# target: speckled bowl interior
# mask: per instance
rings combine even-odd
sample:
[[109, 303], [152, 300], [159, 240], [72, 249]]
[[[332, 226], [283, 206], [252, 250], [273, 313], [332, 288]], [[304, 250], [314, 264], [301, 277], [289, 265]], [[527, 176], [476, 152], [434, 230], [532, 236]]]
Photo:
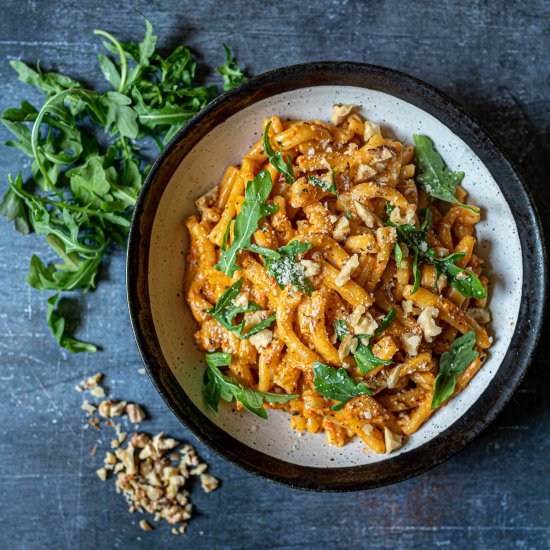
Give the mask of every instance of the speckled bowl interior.
[[[475, 124], [461, 112], [462, 124], [451, 124], [456, 107], [435, 92], [443, 105], [428, 107], [418, 99], [418, 91], [427, 92], [416, 80], [413, 93], [407, 91], [404, 81], [395, 92], [396, 79], [406, 78], [391, 72], [388, 85], [380, 86], [380, 75], [363, 72], [359, 80], [337, 64], [331, 64], [334, 78], [312, 81], [311, 76], [300, 81], [300, 71], [292, 78], [269, 80], [257, 88], [252, 84], [225, 97], [186, 130], [180, 133], [151, 174], [136, 211], [128, 263], [130, 305], [138, 343], [154, 381], [178, 416], [203, 440], [216, 442], [215, 449], [251, 470], [277, 480], [311, 488], [358, 488], [392, 481], [398, 462], [405, 466], [400, 477], [406, 477], [439, 461], [438, 455], [448, 454], [471, 438], [468, 432], [455, 436], [470, 424], [471, 434], [487, 422], [488, 402], [502, 402], [502, 375], [510, 367], [510, 351], [518, 335], [524, 293], [525, 259], [533, 250], [544, 270], [543, 252], [520, 238], [527, 228], [540, 239], [535, 215], [517, 175], [483, 135], [490, 156], [497, 154], [497, 165], [463, 131]], [[464, 186], [473, 202], [482, 207], [483, 218], [476, 228], [478, 242], [477, 253], [486, 260], [491, 281], [490, 306], [493, 319], [488, 329], [494, 341], [486, 363], [467, 388], [418, 430], [397, 453], [382, 456], [366, 450], [358, 439], [342, 448], [327, 445], [323, 434], [303, 434], [290, 429], [288, 414], [272, 410], [265, 421], [245, 411], [238, 412], [231, 406], [222, 406], [216, 416], [206, 408], [202, 396], [204, 364], [203, 355], [195, 346], [193, 335], [198, 328], [184, 300], [183, 284], [188, 238], [182, 222], [195, 211], [194, 201], [218, 183], [227, 165], [237, 163], [260, 135], [262, 119], [271, 115], [288, 118], [329, 120], [333, 103], [351, 103], [361, 106], [361, 114], [382, 126], [383, 131], [409, 144], [413, 133], [428, 134], [452, 169], [465, 171]], [[530, 211], [527, 224], [517, 225], [517, 195], [511, 203], [509, 187], [519, 186], [526, 199], [521, 204]], [[369, 472], [375, 477], [358, 475], [355, 486], [349, 472]], [[298, 471], [311, 473], [305, 483], [301, 482]], [[437, 445], [438, 456], [422, 454]], [[504, 181], [503, 169], [514, 176]], [[230, 450], [219, 442], [220, 433]], [[323, 472], [323, 482], [315, 472]], [[485, 417], [475, 418], [484, 411]]]

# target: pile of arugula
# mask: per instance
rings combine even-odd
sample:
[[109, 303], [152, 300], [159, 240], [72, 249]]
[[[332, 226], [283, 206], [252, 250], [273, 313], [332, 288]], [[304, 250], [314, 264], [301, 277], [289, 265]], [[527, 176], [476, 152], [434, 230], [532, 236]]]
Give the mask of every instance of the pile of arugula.
[[[26, 101], [3, 112], [0, 120], [14, 137], [5, 143], [20, 150], [32, 159], [32, 176], [25, 182], [21, 173], [9, 178], [9, 189], [0, 203], [0, 212], [19, 232], [40, 234], [61, 260], [49, 265], [37, 256], [31, 258], [28, 283], [36, 289], [55, 292], [48, 300], [47, 320], [58, 343], [71, 352], [96, 351], [96, 345], [77, 340], [66, 334], [65, 320], [56, 306], [60, 293], [77, 290], [84, 293], [95, 286], [97, 274], [106, 253], [116, 245], [125, 246], [133, 208], [144, 179], [150, 169], [147, 147], [153, 141], [160, 151], [182, 126], [218, 94], [217, 86], [203, 86], [196, 78], [196, 61], [186, 46], [178, 46], [166, 57], [156, 50], [157, 37], [149, 20], [145, 17], [145, 35], [141, 43], [121, 42], [106, 31], [98, 30], [94, 34], [103, 37], [107, 54], [98, 54], [100, 69], [112, 89], [102, 92], [90, 89], [62, 74], [34, 69], [19, 61], [10, 61], [21, 81], [34, 86], [47, 95], [40, 109]], [[215, 70], [223, 76], [223, 89], [227, 90], [242, 82], [245, 77], [225, 45], [226, 63]]]

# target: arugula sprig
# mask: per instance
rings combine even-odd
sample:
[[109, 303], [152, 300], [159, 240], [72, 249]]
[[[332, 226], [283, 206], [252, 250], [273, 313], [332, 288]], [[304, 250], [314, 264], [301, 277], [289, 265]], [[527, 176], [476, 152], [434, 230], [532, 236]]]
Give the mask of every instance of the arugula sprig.
[[286, 285], [290, 284], [294, 286], [299, 290], [310, 297], [315, 289], [309, 278], [305, 276], [305, 269], [294, 260], [295, 256], [308, 250], [313, 246], [309, 243], [301, 243], [298, 241], [291, 241], [290, 243], [276, 250], [271, 249], [254, 245], [249, 245], [248, 250], [262, 255], [266, 269], [271, 276], [274, 277], [281, 289]]
[[316, 391], [324, 397], [338, 401], [340, 402], [335, 404], [330, 408], [336, 411], [341, 409], [349, 400], [360, 395], [370, 395], [372, 392], [362, 383], [356, 384], [343, 368], [339, 368], [331, 367], [320, 362], [315, 362], [313, 366], [314, 375], [313, 384]]
[[[424, 220], [419, 228], [409, 224], [399, 225], [394, 223], [389, 219], [384, 223], [395, 228], [397, 235], [397, 242], [405, 244], [413, 254], [413, 274], [414, 278], [413, 293], [417, 291], [420, 286], [421, 275], [419, 267], [419, 263], [427, 263], [435, 266], [438, 273], [444, 273], [447, 277], [449, 282], [462, 296], [471, 297], [478, 299], [486, 297], [487, 293], [480, 281], [473, 273], [456, 265], [456, 262], [466, 256], [464, 252], [450, 254], [444, 258], [438, 258], [434, 249], [428, 246], [426, 239], [431, 225], [432, 217], [430, 210], [426, 209], [424, 213]], [[398, 255], [396, 247], [394, 254], [396, 262], [402, 263], [402, 255]], [[388, 206], [388, 216], [394, 207]], [[398, 252], [402, 254], [400, 246]]]
[[227, 45], [223, 44], [226, 57], [226, 63], [223, 65], [216, 68], [215, 71], [222, 75], [223, 79], [223, 90], [227, 91], [243, 83], [246, 78], [243, 72], [238, 65], [235, 59]]
[[453, 342], [449, 351], [442, 354], [439, 363], [439, 371], [435, 381], [431, 409], [436, 409], [454, 394], [457, 377], [477, 358], [479, 354], [474, 348], [476, 341], [475, 331], [470, 331], [460, 337], [456, 338]]
[[[380, 366], [385, 366], [393, 364], [393, 361], [380, 359], [374, 355], [370, 341], [373, 336], [380, 334], [390, 326], [394, 321], [396, 317], [396, 310], [392, 306], [375, 331], [373, 335], [359, 335], [355, 336], [359, 339], [359, 343], [353, 354], [356, 360], [360, 372], [364, 374]], [[340, 342], [346, 335], [350, 334], [344, 320], [338, 320], [334, 322], [334, 330]]]
[[263, 419], [267, 419], [267, 413], [263, 407], [263, 402], [274, 403], [285, 403], [300, 396], [296, 394], [279, 394], [267, 392], [263, 392], [246, 387], [230, 377], [225, 375], [220, 371], [219, 367], [224, 366], [229, 366], [231, 363], [231, 355], [226, 353], [217, 352], [205, 355], [208, 367], [204, 375], [204, 389], [203, 394], [206, 403], [211, 410], [217, 413], [220, 399], [230, 403], [234, 398], [239, 402], [248, 410]]
[[235, 219], [233, 230], [233, 239], [230, 247], [226, 250], [222, 250], [219, 263], [215, 265], [215, 269], [223, 272], [233, 278], [234, 272], [241, 269], [237, 265], [237, 253], [250, 246], [251, 238], [253, 234], [258, 228], [258, 224], [261, 219], [277, 211], [278, 206], [265, 203], [272, 191], [272, 182], [270, 173], [266, 170], [262, 170], [256, 175], [252, 181], [248, 182], [245, 192], [245, 198], [240, 212]]
[[240, 314], [257, 311], [262, 309], [258, 304], [251, 302], [245, 307], [235, 306], [233, 302], [241, 292], [243, 281], [240, 279], [229, 287], [220, 297], [213, 308], [206, 309], [206, 312], [214, 318], [223, 326], [227, 329], [237, 333], [240, 339], [248, 338], [254, 334], [270, 326], [276, 320], [276, 314], [271, 315], [253, 327], [244, 335], [243, 332], [246, 323], [244, 319], [239, 324], [233, 324], [235, 317]]
[[324, 191], [329, 192], [333, 194], [339, 198], [339, 194], [337, 190], [336, 185], [334, 181], [334, 171], [331, 172], [333, 180], [332, 184], [311, 175], [308, 176], [308, 180], [315, 186], [320, 188]]
[[59, 345], [65, 348], [72, 353], [85, 352], [97, 352], [97, 346], [93, 344], [76, 339], [66, 334], [65, 328], [66, 320], [56, 306], [59, 299], [59, 293], [58, 293], [47, 299], [47, 321], [48, 325], [51, 329], [54, 336]]
[[[145, 177], [149, 170], [151, 157], [149, 143], [155, 143], [159, 149], [194, 115], [219, 93], [216, 86], [205, 87], [198, 83], [196, 77], [196, 62], [187, 47], [179, 46], [165, 57], [156, 50], [157, 39], [150, 21], [145, 18], [145, 34], [141, 43], [121, 42], [106, 31], [98, 30], [94, 33], [103, 38], [107, 53], [98, 55], [99, 67], [112, 89], [102, 92], [91, 89], [62, 74], [42, 71], [39, 65], [35, 69], [18, 60], [10, 63], [22, 82], [32, 85], [47, 95], [39, 109], [27, 101], [2, 113], [0, 120], [13, 137], [5, 144], [21, 151], [31, 159], [32, 176], [25, 181], [21, 173], [10, 179], [9, 188], [0, 203], [0, 213], [22, 233], [34, 231], [43, 238], [62, 261], [47, 264], [37, 256], [32, 256], [27, 280], [35, 288], [58, 293], [71, 290], [86, 291], [94, 286], [98, 271], [106, 254], [116, 245], [125, 246], [133, 208]], [[72, 352], [95, 351], [95, 345], [77, 346], [66, 333], [66, 324], [60, 312], [50, 307], [48, 311], [48, 321], [59, 344]], [[226, 48], [227, 63], [234, 81], [238, 71], [234, 58]]]
[[271, 125], [271, 120], [266, 126], [263, 137], [264, 149], [268, 157], [270, 163], [280, 172], [284, 175], [286, 183], [293, 183], [295, 179], [292, 163], [288, 154], [284, 160], [281, 149], [275, 153], [270, 143], [268, 132]]
[[414, 134], [413, 138], [415, 145], [415, 163], [418, 168], [418, 173], [416, 177], [416, 182], [433, 198], [456, 204], [469, 209], [474, 212], [479, 213], [477, 209], [459, 202], [455, 195], [456, 188], [460, 184], [464, 177], [464, 172], [455, 172], [450, 170], [446, 165], [442, 157], [434, 148], [434, 144], [427, 136]]

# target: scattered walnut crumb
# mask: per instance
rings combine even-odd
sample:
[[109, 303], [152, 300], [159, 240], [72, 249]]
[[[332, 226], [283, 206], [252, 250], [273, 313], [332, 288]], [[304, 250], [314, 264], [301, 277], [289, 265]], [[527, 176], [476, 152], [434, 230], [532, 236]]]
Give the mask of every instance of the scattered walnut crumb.
[[101, 419], [97, 418], [90, 418], [89, 420], [88, 418], [88, 422], [92, 427], [92, 428], [98, 431], [100, 430]]
[[96, 411], [96, 407], [87, 400], [84, 400], [84, 401], [81, 406], [81, 409], [86, 412], [89, 416], [93, 415]]
[[[113, 453], [107, 452], [104, 459], [104, 467], [96, 472], [101, 479], [108, 477], [110, 470], [115, 474], [117, 492], [122, 493], [128, 503], [130, 512], [143, 512], [152, 514], [155, 521], [163, 520], [174, 526], [171, 530], [172, 534], [184, 534], [193, 511], [193, 506], [189, 501], [189, 493], [186, 489], [186, 483], [191, 475], [199, 477], [202, 489], [208, 493], [219, 487], [219, 480], [207, 473], [208, 465], [200, 461], [192, 445], [184, 444], [178, 452], [168, 452], [180, 446], [180, 441], [165, 436], [162, 432], [152, 437], [142, 431], [131, 435], [130, 440], [126, 447], [119, 446]], [[151, 525], [142, 519], [140, 526], [145, 530], [144, 524]], [[113, 440], [117, 445], [119, 440]]]
[[207, 493], [209, 493], [216, 489], [219, 485], [219, 480], [209, 474], [200, 474], [200, 480], [202, 489]]
[[126, 401], [113, 401], [115, 400], [105, 400], [99, 403], [98, 407], [98, 411], [101, 416], [105, 418], [117, 417], [122, 415], [124, 413], [126, 406]]
[[89, 393], [93, 396], [97, 398], [100, 398], [105, 397], [105, 391], [103, 387], [99, 386], [95, 386], [89, 390]]
[[93, 445], [95, 446], [90, 450], [90, 454], [91, 456], [95, 456], [97, 452], [97, 445]]
[[147, 520], [143, 519], [138, 523], [143, 531], [150, 531], [154, 530], [154, 528]]
[[96, 472], [97, 476], [103, 481], [104, 481], [107, 479], [108, 475], [108, 471], [107, 469], [102, 467], [102, 468], [97, 469]]

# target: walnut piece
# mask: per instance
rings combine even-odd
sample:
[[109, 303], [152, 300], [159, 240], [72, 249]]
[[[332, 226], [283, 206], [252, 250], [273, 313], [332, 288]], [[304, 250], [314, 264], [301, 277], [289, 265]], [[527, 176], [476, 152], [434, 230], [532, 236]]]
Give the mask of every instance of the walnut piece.
[[131, 403], [126, 406], [126, 412], [131, 423], [138, 423], [143, 422], [146, 418], [145, 413], [139, 404]]

